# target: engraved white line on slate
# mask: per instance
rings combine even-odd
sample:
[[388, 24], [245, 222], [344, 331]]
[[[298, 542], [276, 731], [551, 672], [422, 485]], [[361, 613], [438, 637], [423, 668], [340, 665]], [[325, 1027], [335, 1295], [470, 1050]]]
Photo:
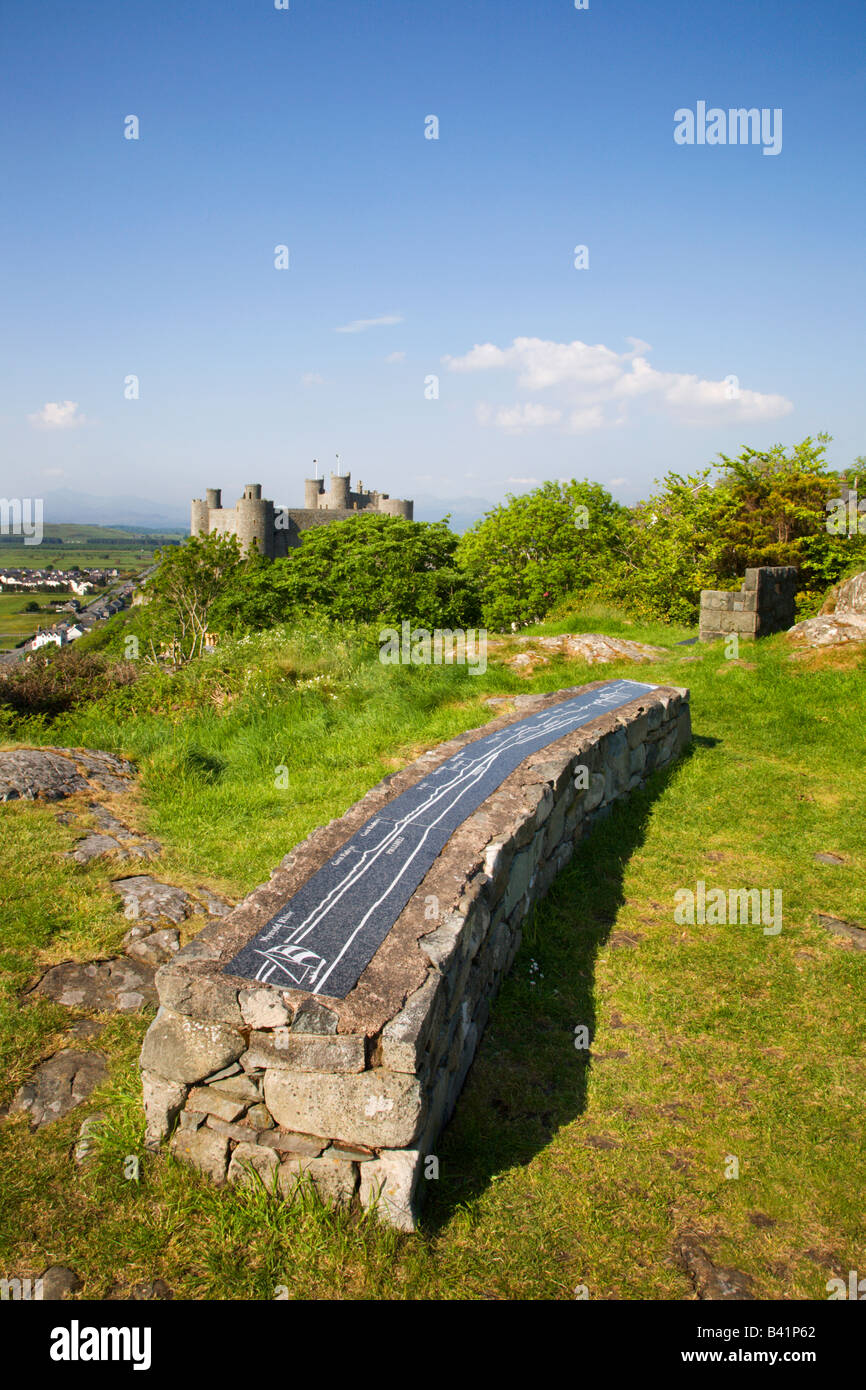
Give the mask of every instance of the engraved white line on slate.
[[[459, 811], [458, 806], [503, 759], [507, 766], [498, 782], [479, 799], [467, 805], [449, 835], [521, 764], [512, 760], [514, 751], [534, 744], [537, 751], [596, 717], [596, 711], [610, 710], [650, 692], [657, 687], [621, 679], [598, 689], [593, 698], [575, 697], [476, 740], [429, 773], [366, 822], [335, 855], [317, 870], [224, 969], [267, 983], [278, 970], [294, 985], [319, 994], [366, 926], [398, 888], [431, 838], [435, 859], [447, 843], [441, 836], [442, 822]], [[316, 950], [299, 947], [332, 914], [354, 888], [365, 894], [364, 880], [382, 857], [393, 853], [410, 830], [423, 832], [417, 844], [407, 852], [396, 875], [353, 925], [330, 962]], [[269, 941], [280, 927], [286, 928], [293, 913], [291, 904], [320, 876], [356, 854], [358, 859], [276, 946]], [[341, 998], [354, 986], [427, 870], [406, 891], [403, 885], [395, 913], [383, 930], [377, 931]], [[390, 826], [380, 843], [363, 851], [356, 844], [382, 823]], [[421, 793], [425, 799], [395, 820], [392, 811]], [[241, 959], [247, 954], [265, 958], [255, 970]], [[484, 750], [473, 758], [472, 748], [483, 742]], [[425, 825], [421, 824], [438, 805], [438, 813]], [[438, 786], [432, 785], [434, 777], [448, 779]], [[296, 967], [296, 974], [289, 969], [288, 960]], [[265, 950], [255, 943], [268, 941]]]

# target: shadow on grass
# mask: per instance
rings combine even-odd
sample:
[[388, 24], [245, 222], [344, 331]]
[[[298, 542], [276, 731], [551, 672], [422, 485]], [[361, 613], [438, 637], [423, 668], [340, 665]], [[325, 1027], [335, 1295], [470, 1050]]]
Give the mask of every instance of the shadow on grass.
[[[623, 882], [628, 861], [644, 841], [654, 803], [677, 772], [679, 764], [654, 775], [644, 787], [617, 804], [608, 818], [598, 823], [576, 849], [572, 860], [525, 924], [521, 949], [498, 997], [453, 1116], [437, 1144], [440, 1180], [426, 1183], [421, 1212], [424, 1230], [434, 1236], [461, 1207], [469, 1207], [507, 1170], [525, 1164], [546, 1147], [558, 1130], [576, 1120], [585, 1110], [590, 1066], [604, 1059], [592, 1050], [596, 1027], [594, 975], [597, 955], [606, 944], [626, 950], [637, 941], [632, 933], [612, 930], [624, 901]], [[589, 1049], [577, 1049], [575, 1030], [583, 1024], [589, 1032]]]

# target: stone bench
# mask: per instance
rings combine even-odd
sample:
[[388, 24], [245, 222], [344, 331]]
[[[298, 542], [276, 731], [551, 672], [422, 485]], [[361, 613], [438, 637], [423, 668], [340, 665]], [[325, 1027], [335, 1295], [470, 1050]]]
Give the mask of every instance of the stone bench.
[[612, 684], [596, 682], [547, 695], [517, 697], [518, 710], [435, 748], [377, 786], [338, 819], [312, 833], [229, 916], [210, 924], [155, 975], [161, 1007], [145, 1038], [141, 1058], [148, 1149], [170, 1140], [172, 1153], [220, 1182], [262, 1181], [289, 1196], [310, 1180], [325, 1201], [376, 1204], [380, 1217], [403, 1229], [414, 1229], [419, 1176], [455, 1106], [499, 987], [521, 944], [521, 925], [596, 820], [655, 771], [674, 761], [691, 739], [688, 691], [659, 685], [528, 756], [454, 832], [345, 998], [318, 995], [227, 974], [225, 968], [289, 899], [375, 815], [466, 746], [533, 713]]

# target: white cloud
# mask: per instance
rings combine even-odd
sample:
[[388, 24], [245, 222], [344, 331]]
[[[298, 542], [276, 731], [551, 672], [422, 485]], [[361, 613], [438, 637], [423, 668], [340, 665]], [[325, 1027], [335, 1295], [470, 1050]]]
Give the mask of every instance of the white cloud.
[[617, 477], [609, 480], [608, 486], [612, 488], [618, 488], [626, 485], [628, 480], [623, 477]]
[[78, 414], [78, 403], [70, 401], [46, 403], [41, 410], [27, 416], [28, 420], [34, 428], [47, 429], [67, 429], [82, 426], [86, 423], [86, 417]]
[[316, 386], [325, 384], [325, 378], [318, 373], [314, 372], [304, 372], [301, 378], [302, 384], [306, 387]]
[[652, 350], [650, 344], [639, 338], [627, 336], [626, 340], [631, 346], [631, 352], [622, 355], [626, 358], [645, 355]]
[[534, 401], [497, 408], [481, 403], [477, 408], [478, 422], [514, 433], [530, 428], [558, 426], [566, 433], [582, 433], [624, 423], [641, 402], [679, 424], [696, 425], [766, 421], [779, 418], [793, 411], [793, 403], [784, 396], [731, 387], [731, 378], [715, 381], [700, 378], [694, 373], [657, 371], [647, 360], [649, 345], [636, 338], [629, 338], [630, 350], [620, 354], [602, 344], [589, 345], [577, 340], [567, 344], [523, 336], [504, 349], [491, 343], [477, 344], [464, 356], [442, 358], [449, 371], [468, 373], [503, 371], [514, 373], [516, 387], [524, 391], [553, 393], [559, 401], [544, 406]]
[[567, 425], [568, 433], [583, 433], [603, 427], [605, 421], [602, 409], [598, 406], [589, 406], [572, 412], [569, 416]]
[[374, 318], [353, 320], [348, 324], [336, 327], [334, 331], [342, 333], [358, 333], [374, 327], [395, 325], [403, 322], [403, 315], [384, 315]]
[[533, 403], [497, 409], [485, 403], [480, 403], [476, 408], [476, 417], [479, 424], [486, 426], [491, 425], [511, 433], [522, 433], [529, 429], [542, 427], [558, 423], [562, 417], [562, 411]]
[[59, 467], [43, 468], [43, 475], [48, 478], [60, 478], [65, 476], [65, 470]]
[[478, 371], [509, 367], [518, 373], [517, 384], [524, 389], [537, 390], [564, 383], [596, 386], [615, 381], [622, 371], [621, 358], [612, 350], [600, 345], [594, 347], [578, 342], [563, 344], [528, 338], [517, 338], [510, 348], [502, 350], [491, 344], [477, 345], [463, 357], [443, 359], [452, 371]]
[[510, 485], [515, 485], [525, 487], [535, 487], [540, 485], [540, 479], [533, 477], [526, 478], [510, 477], [506, 479], [506, 483]]
[[399, 363], [405, 360], [406, 356], [405, 351], [396, 351], [387, 355], [384, 360], [388, 364], [392, 364]]

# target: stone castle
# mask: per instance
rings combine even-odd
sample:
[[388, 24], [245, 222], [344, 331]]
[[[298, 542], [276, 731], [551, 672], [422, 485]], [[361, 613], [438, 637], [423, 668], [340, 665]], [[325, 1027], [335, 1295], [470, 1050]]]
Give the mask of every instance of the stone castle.
[[376, 514], [413, 519], [413, 501], [394, 498], [377, 491], [365, 491], [360, 480], [354, 493], [350, 486], [350, 475], [330, 474], [330, 488], [326, 492], [324, 479], [305, 479], [304, 508], [277, 508], [272, 500], [263, 499], [261, 484], [247, 484], [241, 497], [233, 507], [222, 506], [221, 488], [208, 488], [205, 500], [194, 499], [191, 504], [190, 535], [206, 535], [212, 532], [225, 536], [236, 536], [245, 555], [255, 545], [261, 554], [270, 558], [280, 558], [300, 543], [302, 531], [361, 514]]

